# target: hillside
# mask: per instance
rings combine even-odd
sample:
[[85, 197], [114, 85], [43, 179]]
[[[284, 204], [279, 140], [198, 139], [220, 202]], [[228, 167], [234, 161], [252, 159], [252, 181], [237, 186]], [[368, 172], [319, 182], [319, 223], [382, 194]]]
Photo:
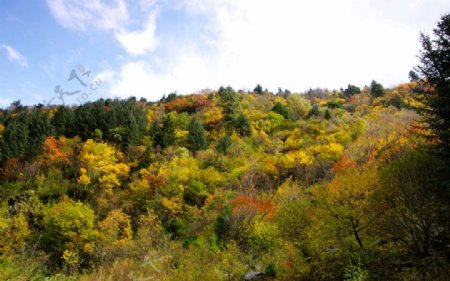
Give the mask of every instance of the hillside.
[[412, 90], [415, 82], [386, 89], [374, 81], [371, 86], [361, 89], [351, 85], [340, 91], [317, 89], [300, 94], [283, 91], [270, 93], [257, 86], [254, 92], [236, 92], [230, 87], [183, 96], [172, 94], [155, 103], [132, 98], [125, 100], [100, 100], [78, 106], [21, 106], [19, 101], [0, 112], [1, 209], [0, 224], [0, 280], [175, 280], [241, 280], [247, 271], [263, 272], [267, 280], [448, 280], [449, 232], [448, 193], [441, 186], [447, 179], [444, 161], [427, 150], [434, 143], [418, 132], [424, 130], [419, 116], [410, 108], [420, 106]]

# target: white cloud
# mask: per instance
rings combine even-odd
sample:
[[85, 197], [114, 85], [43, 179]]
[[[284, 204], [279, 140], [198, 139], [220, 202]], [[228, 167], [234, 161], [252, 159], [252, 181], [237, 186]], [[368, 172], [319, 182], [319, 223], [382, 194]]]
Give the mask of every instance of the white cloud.
[[109, 4], [101, 0], [47, 0], [47, 4], [53, 16], [54, 16], [58, 23], [67, 28], [74, 30], [85, 30], [90, 27], [97, 28], [103, 30], [120, 30], [123, 24], [128, 21], [129, 17], [127, 8], [124, 0], [114, 0], [113, 3]]
[[152, 9], [157, 4], [159, 0], [139, 0], [138, 3], [139, 3], [139, 7], [144, 11], [147, 11]]
[[234, 0], [175, 0], [164, 2], [172, 8], [182, 10], [192, 17], [203, 17], [207, 23], [199, 29], [202, 34], [193, 34], [192, 38], [167, 45], [169, 41], [161, 41], [157, 46], [154, 40], [155, 32], [154, 18], [142, 31], [126, 33], [119, 39], [130, 54], [144, 54], [157, 48], [168, 50], [166, 56], [135, 60], [125, 59], [123, 64], [113, 76], [114, 81], [109, 88], [114, 96], [142, 96], [154, 100], [159, 99], [161, 95], [176, 90], [180, 93], [191, 93], [204, 88], [217, 88], [221, 85], [230, 85], [236, 88], [252, 88], [258, 83], [274, 91], [280, 86], [295, 91], [300, 91], [312, 87], [341, 88], [350, 83], [362, 86], [374, 79], [388, 86], [406, 81], [409, 70], [415, 65], [419, 47], [418, 36], [420, 25], [406, 18], [409, 13], [423, 19], [424, 24], [433, 25], [439, 17], [440, 9], [422, 11], [426, 0], [415, 0], [419, 4], [410, 5], [404, 0], [393, 11], [388, 0], [336, 1], [331, 0], [301, 1], [281, 0], [277, 1], [253, 0], [242, 1]]
[[[47, 0], [48, 7], [59, 24], [68, 29], [85, 31], [90, 28], [113, 32], [115, 37], [128, 53], [134, 55], [142, 55], [153, 50], [157, 45], [158, 41], [155, 35], [156, 26], [155, 25], [155, 18], [158, 12], [156, 8], [157, 0], [139, 0], [136, 4], [143, 11], [150, 13], [147, 21], [142, 30], [132, 31], [127, 31], [126, 26], [132, 22], [136, 22], [133, 16], [131, 21], [130, 16], [126, 0], [103, 1], [101, 0]], [[130, 6], [134, 3], [128, 3]]]
[[150, 16], [144, 29], [140, 31], [135, 31], [127, 32], [125, 31], [116, 33], [115, 37], [119, 41], [129, 54], [136, 55], [142, 55], [146, 53], [155, 49], [158, 43], [158, 40], [155, 35], [155, 30], [156, 28], [155, 23], [155, 19], [156, 13], [152, 13]]
[[12, 47], [8, 45], [4, 44], [0, 44], [0, 48], [2, 48], [6, 50], [6, 54], [9, 61], [17, 63], [21, 66], [24, 67], [28, 67], [28, 63], [26, 57], [24, 56], [18, 51]]
[[[337, 88], [348, 83], [355, 83], [361, 85], [369, 83], [372, 78], [387, 83], [400, 82], [406, 78], [409, 69], [415, 61], [417, 42], [417, 33], [413, 30], [375, 18], [360, 15], [352, 1], [331, 1], [321, 0], [312, 2], [288, 1], [281, 0], [276, 2], [268, 1], [258, 1], [222, 2], [205, 12], [212, 16], [208, 27], [211, 41], [218, 47], [217, 61], [223, 77], [222, 83], [230, 83], [239, 87], [252, 87], [258, 82], [272, 89], [281, 86], [299, 90], [317, 86]], [[199, 5], [201, 11], [206, 5]]]
[[205, 63], [205, 59], [201, 54], [197, 54], [190, 52], [185, 52], [168, 65], [164, 66], [165, 70], [161, 72], [155, 70], [155, 67], [143, 60], [133, 61], [127, 63], [122, 66], [119, 72], [111, 78], [108, 91], [113, 97], [127, 97], [132, 96], [141, 97], [145, 97], [150, 100], [158, 100], [163, 94], [167, 94], [174, 91], [178, 91], [182, 94], [192, 93], [204, 88], [214, 88], [218, 84], [215, 78], [211, 73], [211, 68]]

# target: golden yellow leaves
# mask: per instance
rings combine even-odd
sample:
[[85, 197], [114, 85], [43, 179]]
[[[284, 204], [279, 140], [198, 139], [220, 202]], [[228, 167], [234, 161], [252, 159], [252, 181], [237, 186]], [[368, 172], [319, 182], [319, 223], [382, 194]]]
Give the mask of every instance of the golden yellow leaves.
[[181, 214], [183, 203], [181, 198], [177, 197], [170, 198], [163, 197], [161, 201], [161, 204], [173, 215], [177, 215]]
[[297, 165], [311, 165], [313, 160], [311, 156], [306, 153], [305, 151], [299, 150], [294, 150], [282, 155], [280, 159], [281, 164], [286, 168], [292, 168], [296, 166]]
[[118, 246], [123, 245], [130, 242], [132, 238], [131, 218], [120, 209], [115, 209], [110, 211], [105, 219], [99, 222], [98, 225], [100, 232], [100, 239], [103, 243], [107, 245]]
[[80, 175], [77, 181], [80, 184], [85, 186], [89, 184], [90, 184], [91, 181], [89, 176], [85, 174], [87, 173], [85, 172], [87, 172], [85, 168], [80, 168]]
[[0, 253], [9, 253], [16, 250], [22, 249], [25, 245], [26, 239], [30, 234], [31, 232], [29, 228], [27, 220], [23, 214], [20, 214], [8, 219], [0, 217]]
[[116, 154], [114, 148], [105, 143], [95, 143], [92, 139], [88, 139], [82, 146], [82, 150], [80, 154], [80, 159], [82, 163], [92, 175], [97, 175], [101, 173], [104, 173], [107, 167], [116, 163], [117, 161]]
[[312, 146], [310, 149], [311, 152], [316, 155], [323, 159], [327, 159], [333, 161], [334, 161], [338, 159], [342, 156], [344, 149], [343, 145], [334, 142], [330, 142], [330, 143], [319, 145]]
[[83, 145], [80, 157], [81, 162], [85, 168], [80, 168], [80, 176], [78, 180], [78, 184], [86, 185], [90, 183], [92, 178], [98, 178], [99, 185], [107, 192], [105, 193], [112, 195], [112, 189], [121, 185], [121, 178], [124, 178], [128, 176], [130, 171], [130, 166], [117, 160], [122, 156], [119, 152], [116, 152], [114, 148], [105, 143], [97, 143], [90, 139], [89, 138]]

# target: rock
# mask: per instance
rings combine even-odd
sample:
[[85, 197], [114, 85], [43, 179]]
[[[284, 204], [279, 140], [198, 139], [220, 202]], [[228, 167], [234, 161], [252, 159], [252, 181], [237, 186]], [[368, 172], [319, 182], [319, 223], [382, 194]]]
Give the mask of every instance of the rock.
[[262, 272], [256, 272], [250, 271], [252, 272], [248, 272], [244, 274], [244, 278], [243, 279], [244, 281], [253, 280], [253, 281], [258, 280], [262, 280], [263, 274]]

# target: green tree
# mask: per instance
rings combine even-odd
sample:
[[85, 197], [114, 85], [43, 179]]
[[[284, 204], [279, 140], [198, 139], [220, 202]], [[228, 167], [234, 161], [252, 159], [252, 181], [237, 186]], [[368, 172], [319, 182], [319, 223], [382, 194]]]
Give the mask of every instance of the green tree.
[[253, 92], [254, 92], [261, 95], [262, 94], [264, 93], [263, 87], [259, 84], [256, 84], [258, 85], [254, 88]]
[[196, 152], [207, 148], [207, 141], [204, 128], [202, 124], [194, 118], [193, 117], [189, 125], [188, 130], [189, 132], [187, 141], [188, 141], [189, 148], [190, 148], [192, 152]]
[[54, 114], [51, 121], [53, 127], [57, 136], [64, 136], [69, 137], [73, 136], [73, 130], [75, 115], [73, 111], [65, 106], [60, 106]]
[[175, 125], [172, 120], [169, 114], [165, 119], [164, 118], [163, 125], [161, 131], [161, 144], [163, 148], [165, 148], [169, 146], [174, 144], [176, 139], [175, 136]]
[[319, 107], [317, 105], [313, 105], [313, 106], [310, 113], [311, 116], [320, 116], [320, 114]]
[[229, 86], [225, 88], [224, 87], [220, 87], [218, 94], [220, 99], [220, 103], [218, 103], [222, 106], [223, 110], [223, 113], [225, 121], [230, 127], [230, 125], [232, 126], [240, 111], [240, 105], [239, 98], [233, 88]]
[[449, 242], [449, 226], [450, 218], [449, 214], [448, 195], [440, 186], [448, 176], [441, 167], [446, 164], [435, 156], [420, 152], [410, 151], [383, 168], [380, 177], [381, 187], [375, 191], [375, 207], [385, 212], [377, 226], [377, 230], [382, 238], [392, 241], [418, 257], [424, 257], [439, 253], [441, 247]]
[[161, 136], [162, 138], [162, 132], [160, 127], [157, 121], [153, 121], [151, 126], [150, 129], [150, 135], [152, 139], [153, 143], [154, 148], [155, 147], [159, 145], [160, 146], [162, 145], [162, 141]]
[[232, 142], [231, 137], [227, 134], [219, 140], [215, 148], [216, 148], [217, 151], [223, 154], [226, 154], [228, 150], [232, 144]]
[[422, 45], [422, 49], [419, 56], [420, 65], [415, 68], [419, 75], [418, 86], [415, 91], [418, 95], [418, 100], [426, 106], [418, 108], [418, 112], [424, 117], [424, 121], [429, 125], [433, 133], [431, 137], [438, 141], [437, 151], [448, 159], [450, 155], [450, 60], [450, 13], [442, 17], [433, 31], [434, 37], [432, 38], [426, 34], [421, 34], [420, 39]]
[[95, 216], [94, 211], [87, 205], [80, 202], [75, 202], [66, 197], [50, 208], [45, 214], [44, 219], [45, 227], [42, 246], [46, 252], [48, 252], [55, 261], [59, 263], [65, 252], [68, 255], [66, 251], [79, 254], [89, 254], [93, 246], [90, 246], [93, 242], [96, 236], [95, 226], [94, 228]]
[[383, 86], [379, 83], [374, 80], [371, 83], [370, 88], [370, 92], [371, 96], [375, 98], [384, 96], [385, 92], [385, 90]]
[[272, 111], [281, 115], [286, 119], [288, 119], [289, 115], [287, 108], [287, 107], [282, 104], [278, 102], [272, 107]]
[[52, 131], [51, 122], [48, 113], [49, 112], [42, 109], [36, 108], [31, 112], [28, 125], [29, 137], [29, 144], [28, 155], [35, 156], [42, 152], [42, 146], [43, 142], [47, 136], [51, 135]]
[[342, 91], [344, 96], [348, 98], [349, 97], [354, 96], [352, 95], [359, 94], [361, 92], [360, 88], [354, 85], [348, 84], [347, 88], [346, 89]]
[[240, 136], [246, 136], [250, 135], [251, 131], [250, 125], [247, 119], [244, 115], [243, 113], [240, 113], [236, 119], [234, 124], [237, 132], [238, 132]]
[[29, 133], [27, 125], [25, 120], [21, 117], [9, 120], [6, 124], [5, 130], [1, 139], [0, 140], [0, 160], [3, 162], [11, 158], [16, 157], [21, 157], [25, 155], [27, 151], [29, 142]]

